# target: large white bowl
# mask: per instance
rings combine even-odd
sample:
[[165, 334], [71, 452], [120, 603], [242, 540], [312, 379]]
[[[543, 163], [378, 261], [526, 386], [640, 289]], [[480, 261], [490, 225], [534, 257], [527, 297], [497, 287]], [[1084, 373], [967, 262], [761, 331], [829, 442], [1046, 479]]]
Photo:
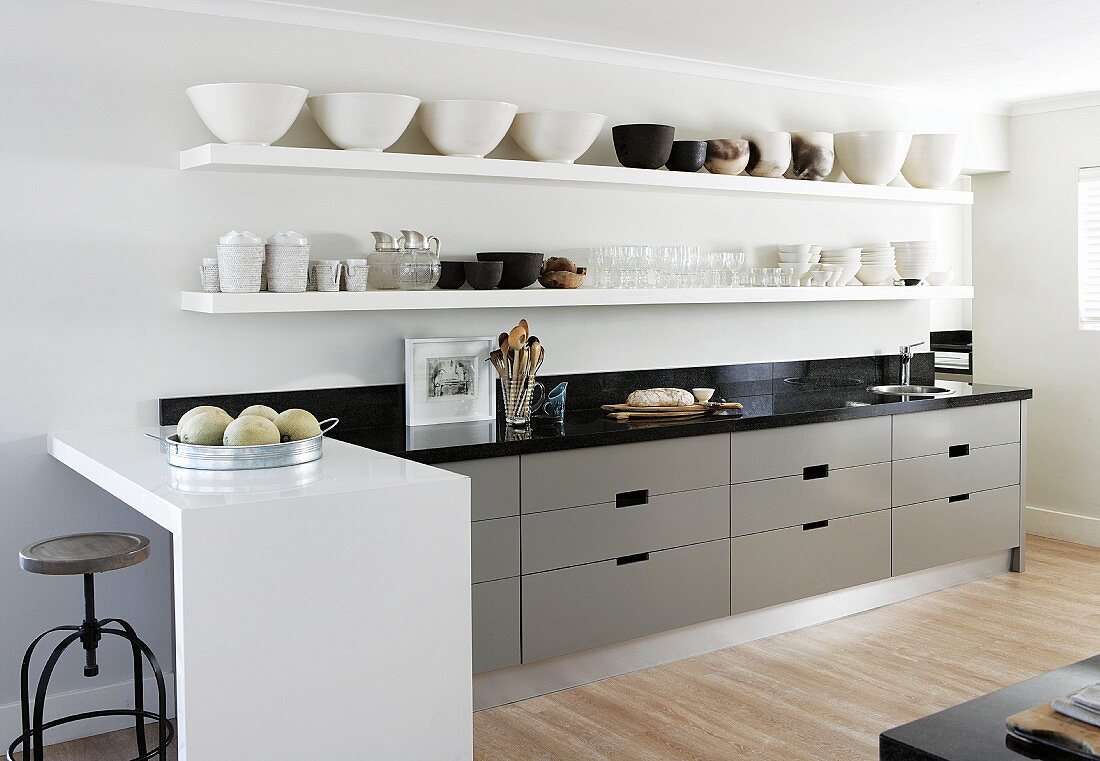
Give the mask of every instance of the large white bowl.
[[200, 118], [216, 137], [228, 144], [269, 145], [283, 136], [296, 119], [308, 95], [308, 90], [296, 86], [254, 83], [216, 83], [189, 87], [186, 92]]
[[517, 113], [511, 127], [512, 136], [522, 149], [538, 161], [571, 164], [585, 152], [595, 141], [606, 121], [606, 116], [596, 113], [560, 111], [538, 111]]
[[918, 134], [913, 136], [911, 145], [902, 167], [902, 174], [911, 185], [918, 188], [943, 188], [954, 182], [961, 172], [963, 159], [962, 136], [958, 134]]
[[426, 137], [441, 154], [451, 156], [482, 157], [494, 149], [508, 132], [518, 108], [513, 103], [482, 100], [439, 100], [424, 102], [420, 105], [418, 121]]
[[419, 99], [411, 96], [396, 94], [356, 92], [345, 92], [311, 96], [307, 101], [311, 112], [320, 127], [333, 143], [346, 150], [381, 151], [395, 143], [408, 126], [420, 103]]
[[911, 141], [911, 134], [895, 131], [857, 131], [835, 134], [834, 139], [836, 158], [845, 174], [853, 183], [875, 185], [886, 185], [897, 176], [906, 157]]

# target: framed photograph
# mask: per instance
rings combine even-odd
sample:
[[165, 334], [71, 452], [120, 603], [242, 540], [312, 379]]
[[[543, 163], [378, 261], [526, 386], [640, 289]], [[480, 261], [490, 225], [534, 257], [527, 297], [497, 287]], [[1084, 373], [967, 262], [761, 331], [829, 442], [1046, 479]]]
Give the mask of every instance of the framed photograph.
[[405, 364], [406, 426], [414, 426], [492, 420], [496, 419], [496, 405], [493, 368], [488, 361], [489, 354], [496, 346], [496, 339], [492, 337], [478, 338], [405, 339]]

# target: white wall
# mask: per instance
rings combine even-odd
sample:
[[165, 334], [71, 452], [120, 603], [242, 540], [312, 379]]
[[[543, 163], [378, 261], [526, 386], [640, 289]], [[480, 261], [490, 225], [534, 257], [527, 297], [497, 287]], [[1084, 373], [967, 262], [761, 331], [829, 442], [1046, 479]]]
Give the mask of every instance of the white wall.
[[981, 284], [974, 301], [975, 373], [979, 381], [1033, 386], [1036, 398], [1029, 403], [1028, 503], [1036, 509], [1029, 513], [1029, 529], [1047, 535], [1100, 545], [1100, 435], [1100, 399], [1097, 395], [1097, 379], [1100, 375], [1100, 333], [1077, 329], [1077, 179], [1079, 167], [1100, 165], [1100, 106], [1019, 116], [1011, 118], [1011, 173], [973, 178], [977, 200], [973, 213], [974, 279]]
[[[686, 137], [728, 136], [754, 127], [835, 130], [900, 126], [916, 130], [963, 130], [1003, 146], [1004, 119], [600, 65], [338, 32], [68, 0], [8, 0], [0, 9], [6, 44], [0, 49], [0, 200], [7, 286], [0, 302], [0, 406], [0, 610], [0, 730], [17, 698], [18, 654], [33, 635], [53, 625], [76, 622], [81, 614], [78, 581], [21, 574], [14, 563], [18, 547], [35, 539], [71, 531], [125, 529], [147, 533], [156, 543], [149, 563], [102, 578], [100, 610], [131, 619], [165, 663], [171, 661], [168, 545], [165, 533], [46, 457], [46, 431], [154, 423], [156, 398], [168, 395], [400, 382], [402, 337], [493, 334], [525, 315], [548, 347], [548, 373], [884, 353], [927, 335], [930, 319], [926, 303], [835, 304], [411, 313], [209, 316], [179, 311], [179, 290], [197, 286], [196, 264], [227, 228], [248, 228], [263, 234], [288, 227], [311, 234], [319, 256], [366, 251], [370, 230], [414, 227], [442, 237], [445, 255], [498, 249], [558, 251], [610, 242], [685, 242], [710, 247], [744, 247], [760, 258], [770, 243], [805, 239], [833, 245], [930, 236], [942, 240], [950, 259], [965, 266], [968, 212], [957, 208], [894, 208], [865, 204], [795, 203], [589, 188], [510, 187], [425, 181], [178, 171], [178, 150], [212, 140], [191, 109], [183, 88], [212, 80], [293, 82], [318, 91], [372, 89], [432, 96], [512, 99], [523, 107], [601, 110], [610, 121], [669, 121]], [[324, 138], [305, 114], [283, 143], [325, 146]], [[57, 673], [56, 691], [87, 688], [74, 658]], [[125, 658], [107, 655], [102, 683], [125, 679]], [[587, 160], [615, 163], [606, 134]], [[414, 128], [399, 147], [424, 151], [423, 139]], [[954, 328], [962, 313], [950, 307], [945, 318]]]

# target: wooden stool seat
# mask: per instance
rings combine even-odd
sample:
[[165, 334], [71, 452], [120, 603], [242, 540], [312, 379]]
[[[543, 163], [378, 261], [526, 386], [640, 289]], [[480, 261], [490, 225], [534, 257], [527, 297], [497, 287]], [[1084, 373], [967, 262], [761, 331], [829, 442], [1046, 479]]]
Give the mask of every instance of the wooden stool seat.
[[134, 534], [106, 532], [96, 532], [55, 537], [29, 545], [20, 552], [20, 565], [23, 570], [34, 573], [52, 575], [74, 575], [98, 573], [129, 567], [144, 561], [150, 554], [150, 542], [146, 537]]

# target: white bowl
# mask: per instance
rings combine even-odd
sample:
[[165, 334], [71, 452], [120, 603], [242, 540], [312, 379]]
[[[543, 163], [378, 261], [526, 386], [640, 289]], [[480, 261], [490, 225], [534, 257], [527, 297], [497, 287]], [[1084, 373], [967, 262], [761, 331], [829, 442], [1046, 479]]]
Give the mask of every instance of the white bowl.
[[749, 141], [750, 155], [746, 170], [751, 176], [776, 178], [782, 177], [789, 167], [792, 160], [792, 149], [791, 136], [789, 132], [761, 132], [741, 134], [741, 138]]
[[863, 265], [858, 260], [853, 263], [847, 263], [842, 265], [841, 274], [836, 285], [842, 286], [846, 286], [855, 280], [856, 275]]
[[303, 88], [287, 85], [252, 83], [216, 83], [188, 87], [186, 92], [199, 117], [216, 137], [228, 144], [269, 145], [283, 136], [298, 116], [309, 91]]
[[437, 151], [444, 155], [474, 157], [480, 158], [494, 149], [508, 132], [518, 107], [512, 103], [481, 100], [440, 100], [424, 102], [420, 106], [418, 119], [421, 129]]
[[875, 265], [863, 264], [857, 272], [856, 277], [859, 281], [865, 285], [879, 285], [893, 280], [895, 272], [893, 265]]
[[813, 247], [812, 244], [779, 244], [777, 247], [780, 253], [792, 253], [799, 254], [803, 253], [807, 254], [811, 253]]
[[592, 146], [606, 121], [606, 116], [595, 113], [563, 111], [537, 111], [517, 113], [511, 127], [511, 135], [523, 150], [538, 161], [571, 164]]
[[797, 286], [803, 278], [810, 270], [814, 265], [807, 262], [805, 263], [796, 263], [783, 265], [783, 268], [788, 269], [792, 272], [792, 285]]
[[954, 278], [952, 270], [949, 268], [945, 270], [929, 272], [925, 278], [929, 285], [936, 286], [946, 286], [951, 284]]
[[396, 94], [355, 92], [346, 92], [312, 96], [307, 99], [310, 111], [322, 130], [334, 144], [343, 149], [370, 151], [382, 151], [395, 143], [408, 126], [420, 103], [419, 99], [411, 96]]
[[906, 157], [911, 141], [911, 134], [895, 131], [857, 131], [836, 134], [834, 138], [836, 158], [845, 174], [853, 183], [875, 185], [886, 185], [897, 176]]
[[954, 182], [961, 172], [963, 159], [962, 136], [958, 134], [918, 134], [913, 136], [911, 145], [902, 167], [902, 174], [911, 185], [918, 188], [943, 188]]
[[781, 253], [778, 255], [780, 264], [794, 264], [809, 263], [811, 256], [809, 252], [803, 253]]

